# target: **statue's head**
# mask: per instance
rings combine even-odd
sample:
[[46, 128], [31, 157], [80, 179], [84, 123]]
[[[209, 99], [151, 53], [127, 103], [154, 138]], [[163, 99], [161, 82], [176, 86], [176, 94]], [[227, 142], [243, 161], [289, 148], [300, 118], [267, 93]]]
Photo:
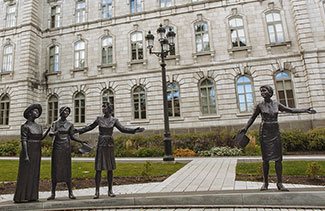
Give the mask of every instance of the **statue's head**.
[[60, 108], [59, 113], [61, 117], [66, 117], [64, 118], [68, 117], [71, 112], [71, 111], [70, 107], [66, 106], [64, 106]]
[[113, 109], [112, 104], [109, 102], [105, 102], [107, 101], [103, 102], [102, 106], [102, 110], [104, 114], [108, 113], [112, 113]]
[[271, 97], [273, 96], [273, 88], [269, 85], [264, 85], [260, 87], [260, 89], [262, 97], [266, 97], [267, 94], [268, 96]]

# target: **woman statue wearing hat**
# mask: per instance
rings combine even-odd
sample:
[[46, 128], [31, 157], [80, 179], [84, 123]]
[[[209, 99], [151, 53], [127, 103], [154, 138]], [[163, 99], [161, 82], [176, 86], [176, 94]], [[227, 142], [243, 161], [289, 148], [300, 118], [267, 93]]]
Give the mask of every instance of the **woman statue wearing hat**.
[[81, 129], [75, 130], [80, 134], [90, 131], [99, 126], [99, 134], [96, 155], [95, 159], [95, 163], [96, 177], [95, 175], [96, 190], [94, 198], [95, 199], [99, 198], [99, 191], [101, 178], [101, 174], [102, 170], [107, 170], [108, 190], [108, 196], [112, 197], [116, 196], [115, 195], [112, 190], [113, 180], [113, 171], [116, 167], [114, 151], [114, 141], [112, 136], [114, 127], [116, 127], [120, 132], [133, 134], [139, 132], [143, 132], [145, 128], [136, 127], [138, 128], [133, 129], [122, 126], [118, 119], [115, 118], [111, 115], [112, 111], [112, 105], [108, 102], [103, 102], [102, 108], [103, 116], [99, 116], [92, 124]]
[[260, 87], [261, 96], [265, 99], [256, 106], [253, 114], [247, 123], [247, 125], [240, 131], [246, 133], [248, 129], [253, 123], [259, 114], [261, 114], [262, 119], [259, 132], [263, 163], [263, 184], [260, 190], [262, 191], [268, 189], [269, 161], [275, 161], [275, 167], [277, 178], [277, 186], [278, 190], [283, 191], [289, 191], [282, 185], [282, 144], [280, 130], [279, 131], [278, 115], [279, 111], [283, 112], [294, 113], [306, 113], [313, 114], [317, 112], [311, 108], [305, 109], [300, 109], [290, 108], [283, 105], [282, 104], [272, 100], [271, 98], [273, 94], [273, 89], [270, 85], [265, 85]]
[[60, 108], [59, 112], [60, 116], [60, 119], [54, 122], [53, 122], [49, 136], [54, 136], [52, 152], [51, 172], [52, 184], [52, 191], [51, 195], [47, 200], [51, 200], [55, 199], [55, 195], [56, 185], [59, 182], [65, 182], [67, 185], [69, 194], [68, 195], [70, 199], [77, 199], [73, 194], [72, 190], [71, 175], [71, 154], [70, 139], [80, 143], [88, 143], [80, 140], [74, 136], [74, 128], [73, 124], [68, 121], [67, 118], [71, 111], [69, 107], [64, 106]]
[[21, 138], [22, 146], [20, 154], [19, 163], [18, 175], [15, 194], [13, 199], [15, 203], [38, 201], [39, 180], [40, 176], [41, 154], [41, 141], [45, 138], [48, 133], [50, 128], [43, 133], [41, 125], [37, 124], [34, 120], [41, 116], [42, 108], [40, 104], [32, 104], [25, 110], [23, 115], [27, 120], [21, 127]]

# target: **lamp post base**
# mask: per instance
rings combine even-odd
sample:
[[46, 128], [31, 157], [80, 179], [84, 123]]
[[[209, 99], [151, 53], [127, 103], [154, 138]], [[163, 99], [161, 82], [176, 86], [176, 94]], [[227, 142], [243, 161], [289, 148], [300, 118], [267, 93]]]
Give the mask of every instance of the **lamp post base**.
[[166, 155], [163, 157], [163, 161], [174, 161], [174, 157], [171, 155]]

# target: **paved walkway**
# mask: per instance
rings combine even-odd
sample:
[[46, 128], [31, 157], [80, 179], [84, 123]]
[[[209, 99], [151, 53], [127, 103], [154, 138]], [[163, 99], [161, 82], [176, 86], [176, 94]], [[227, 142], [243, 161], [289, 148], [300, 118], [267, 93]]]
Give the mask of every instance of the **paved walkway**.
[[[254, 162], [261, 161], [261, 157], [218, 157], [216, 158], [186, 158], [176, 159], [176, 161], [189, 162], [189, 163], [164, 181], [159, 183], [155, 183], [139, 184], [114, 186], [114, 192], [120, 196], [124, 194], [164, 194], [166, 195], [176, 193], [200, 193], [204, 192], [209, 193], [228, 191], [232, 191], [253, 190], [258, 191], [262, 183], [254, 182], [235, 181], [236, 171], [236, 164], [239, 162]], [[285, 156], [283, 160], [325, 160], [325, 156]], [[131, 158], [118, 158], [116, 162], [143, 162], [149, 160], [153, 162], [158, 162], [162, 161], [162, 158], [139, 159]], [[323, 186], [297, 185], [293, 184], [284, 184], [289, 189], [302, 189], [300, 190], [309, 189], [323, 189]], [[77, 197], [90, 196], [94, 194], [94, 188], [75, 190], [74, 193]], [[0, 202], [11, 201], [13, 197], [10, 193], [6, 195], [0, 195]], [[57, 198], [63, 197], [67, 199], [67, 191], [57, 191]], [[47, 198], [50, 194], [49, 192], [43, 192], [39, 194], [41, 199]], [[92, 158], [83, 158], [81, 159], [74, 159], [74, 161], [92, 161]], [[102, 187], [100, 192], [105, 196], [107, 192], [107, 187]], [[276, 189], [275, 183], [271, 183], [268, 189]], [[281, 192], [273, 192], [276, 194]]]

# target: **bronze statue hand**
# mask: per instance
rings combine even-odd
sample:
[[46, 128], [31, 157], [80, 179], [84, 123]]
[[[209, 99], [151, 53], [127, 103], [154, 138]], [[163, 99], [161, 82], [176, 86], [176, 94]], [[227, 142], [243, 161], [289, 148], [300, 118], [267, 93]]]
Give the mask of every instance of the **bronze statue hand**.
[[136, 133], [142, 132], [146, 129], [139, 127], [137, 127], [135, 130]]
[[74, 129], [73, 133], [76, 134], [74, 133], [79, 133], [79, 130], [78, 129]]
[[315, 114], [316, 113], [316, 109], [315, 111], [311, 106], [310, 108], [306, 109], [306, 112], [310, 114]]
[[245, 128], [240, 129], [240, 132], [246, 133], [247, 131], [248, 130], [244, 127]]

